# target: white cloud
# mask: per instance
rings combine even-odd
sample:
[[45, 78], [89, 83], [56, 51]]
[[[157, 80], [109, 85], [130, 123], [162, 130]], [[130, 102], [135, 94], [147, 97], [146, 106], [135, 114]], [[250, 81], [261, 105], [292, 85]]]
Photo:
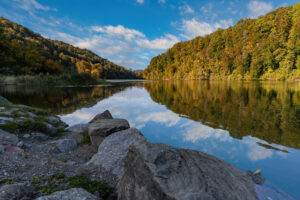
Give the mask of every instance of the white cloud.
[[144, 0], [137, 0], [137, 3], [142, 4], [144, 3]]
[[179, 7], [178, 10], [179, 8], [179, 13], [180, 15], [193, 14], [195, 13], [194, 9], [189, 6], [189, 5], [185, 3], [184, 5]]
[[181, 36], [187, 39], [190, 39], [199, 36], [203, 36], [209, 34], [213, 32], [219, 28], [228, 28], [228, 27], [233, 25], [233, 23], [232, 19], [228, 20], [222, 20], [217, 23], [211, 24], [202, 21], [198, 21], [194, 18], [190, 20], [183, 20], [182, 22], [181, 29], [184, 33]]
[[256, 18], [260, 16], [264, 15], [269, 12], [273, 10], [273, 6], [272, 3], [262, 2], [264, 1], [251, 0], [248, 5], [248, 9], [250, 13], [249, 14], [251, 18]]
[[166, 2], [166, 0], [158, 0], [159, 3], [165, 4]]
[[263, 160], [269, 158], [271, 158], [273, 155], [273, 150], [265, 148], [257, 144], [257, 142], [265, 143], [264, 141], [254, 137], [248, 136], [249, 137], [244, 137], [242, 141], [244, 144], [248, 145], [249, 150], [247, 156], [248, 154], [249, 159], [253, 161]]
[[194, 143], [198, 141], [199, 140], [204, 140], [210, 138], [218, 139], [219, 140], [223, 142], [230, 142], [233, 140], [231, 136], [229, 135], [228, 131], [225, 131], [220, 129], [216, 129], [203, 125], [200, 123], [189, 122], [185, 124], [180, 127], [188, 127], [184, 130], [183, 135], [184, 142], [185, 141], [189, 141]]
[[200, 10], [202, 13], [206, 14], [211, 13], [213, 8], [213, 4], [212, 3], [208, 3], [207, 5], [201, 7]]
[[44, 11], [55, 10], [56, 12], [56, 8], [52, 8], [47, 6], [41, 5], [43, 4], [38, 3], [38, 1], [34, 0], [13, 0], [15, 1], [17, 6], [22, 9], [26, 11], [32, 15], [35, 10], [40, 10]]
[[169, 111], [161, 112], [156, 112], [144, 114], [137, 117], [136, 120], [138, 122], [147, 122], [151, 121], [160, 123], [164, 124], [169, 127], [176, 125], [179, 122], [180, 118], [177, 114], [175, 114], [172, 112], [168, 110]]
[[146, 39], [148, 38], [137, 40], [137, 44], [142, 47], [144, 48], [153, 49], [157, 49], [164, 50], [169, 48], [173, 46], [174, 44], [179, 42], [179, 40], [176, 36], [169, 34], [167, 34], [163, 37], [152, 40]]
[[93, 25], [92, 30], [96, 32], [105, 33], [110, 35], [121, 36], [125, 37], [127, 40], [131, 40], [136, 37], [145, 37], [145, 35], [139, 31], [138, 31], [134, 29], [125, 28], [125, 27], [121, 25], [113, 26], [109, 25], [111, 26], [94, 26]]

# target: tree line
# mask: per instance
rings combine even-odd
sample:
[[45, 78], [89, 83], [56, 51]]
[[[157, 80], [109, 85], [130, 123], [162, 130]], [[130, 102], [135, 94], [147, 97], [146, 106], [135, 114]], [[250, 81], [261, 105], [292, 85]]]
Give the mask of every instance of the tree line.
[[257, 19], [241, 19], [236, 25], [225, 30], [220, 29], [213, 33], [202, 37], [198, 37], [192, 40], [178, 43], [166, 52], [153, 58], [144, 73], [144, 78], [149, 79], [264, 79], [273, 80], [296, 79], [300, 79], [300, 2], [294, 6], [282, 7], [268, 14]]
[[0, 16], [0, 74], [9, 75], [21, 75], [52, 74], [75, 73], [86, 73], [96, 77], [104, 79], [123, 78], [139, 78], [140, 75], [134, 72], [111, 62], [106, 59], [100, 57], [87, 49], [81, 49], [60, 41], [47, 39], [38, 34], [33, 32], [27, 28], [12, 22]]

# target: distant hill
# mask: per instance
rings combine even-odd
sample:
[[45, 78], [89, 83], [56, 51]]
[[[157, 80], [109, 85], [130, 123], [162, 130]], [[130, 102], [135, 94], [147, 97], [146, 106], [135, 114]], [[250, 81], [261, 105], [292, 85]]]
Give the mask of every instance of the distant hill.
[[28, 74], [32, 75], [39, 74], [52, 74], [75, 73], [88, 73], [97, 77], [106, 79], [121, 78], [137, 78], [136, 73], [130, 70], [128, 70], [105, 59], [86, 49], [81, 49], [60, 41], [47, 39], [38, 34], [33, 32], [27, 28], [12, 22], [0, 16], [0, 74], [11, 75], [19, 75]]
[[189, 41], [177, 43], [165, 53], [153, 58], [144, 73], [144, 78], [149, 79], [267, 79], [272, 80], [295, 79], [300, 79], [300, 2], [293, 6], [283, 7], [257, 19], [241, 19], [236, 25], [225, 30], [220, 29], [213, 33], [204, 37], [198, 37]]

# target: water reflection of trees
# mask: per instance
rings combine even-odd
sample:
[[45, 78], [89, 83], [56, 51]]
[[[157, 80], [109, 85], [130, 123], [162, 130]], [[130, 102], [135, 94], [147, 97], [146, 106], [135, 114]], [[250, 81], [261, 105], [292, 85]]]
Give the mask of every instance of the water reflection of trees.
[[251, 136], [260, 138], [270, 143], [274, 143], [295, 148], [300, 149], [300, 88], [298, 83], [268, 82], [229, 82], [187, 81], [167, 81], [165, 82], [159, 82], [145, 83], [144, 86], [149, 92], [153, 100], [166, 106], [173, 111], [177, 113], [186, 115], [191, 119], [202, 123], [214, 128], [221, 128], [229, 131], [232, 137], [240, 139], [244, 136]]
[[56, 114], [68, 114], [73, 112], [78, 109], [91, 107], [101, 100], [111, 96], [114, 94], [124, 90], [127, 86], [110, 86], [106, 87], [86, 87], [54, 88], [39, 88], [17, 87], [4, 87], [0, 88], [0, 95], [3, 95], [14, 103], [19, 104], [23, 104], [36, 107], [41, 108]]

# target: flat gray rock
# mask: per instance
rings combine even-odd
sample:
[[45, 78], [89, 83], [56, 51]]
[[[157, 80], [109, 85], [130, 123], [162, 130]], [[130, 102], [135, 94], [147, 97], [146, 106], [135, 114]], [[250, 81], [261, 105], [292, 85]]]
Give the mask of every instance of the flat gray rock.
[[17, 144], [19, 140], [17, 136], [13, 134], [7, 132], [1, 129], [0, 130], [0, 144], [5, 145], [15, 145], [13, 146], [17, 145]]
[[123, 173], [124, 169], [124, 165], [125, 159], [127, 155], [129, 147], [132, 143], [146, 140], [138, 130], [134, 128], [129, 129], [125, 130], [114, 133], [105, 138], [98, 148], [98, 151], [87, 164], [90, 165], [100, 166], [104, 168], [108, 171], [117, 176], [118, 179], [120, 179]]
[[104, 111], [103, 113], [99, 114], [98, 114], [88, 123], [92, 123], [100, 119], [113, 119], [112, 115], [111, 114], [108, 110]]
[[35, 197], [36, 193], [37, 193], [33, 187], [28, 186], [21, 184], [12, 184], [8, 185], [5, 185], [0, 188], [0, 199], [3, 200], [29, 200]]
[[68, 190], [56, 192], [50, 195], [37, 198], [36, 200], [100, 200], [100, 199], [81, 188], [73, 188]]
[[129, 200], [133, 199], [138, 200], [210, 200], [257, 200], [256, 194], [254, 189], [254, 185], [251, 179], [246, 173], [242, 172], [224, 161], [203, 153], [192, 150], [180, 149], [176, 149], [164, 144], [152, 144], [148, 142], [139, 142], [130, 146], [128, 154], [125, 163], [124, 173], [120, 181], [118, 189], [118, 200]]
[[57, 148], [58, 148], [60, 152], [64, 153], [69, 152], [75, 149], [76, 147], [77, 149], [77, 142], [73, 139], [62, 139], [60, 140], [59, 140], [57, 144]]
[[90, 136], [92, 144], [98, 147], [101, 143], [105, 137], [106, 137], [115, 132], [116, 132], [128, 129], [129, 128], [129, 124], [127, 120], [123, 119], [99, 119], [94, 122], [89, 124], [88, 128], [88, 132]]

